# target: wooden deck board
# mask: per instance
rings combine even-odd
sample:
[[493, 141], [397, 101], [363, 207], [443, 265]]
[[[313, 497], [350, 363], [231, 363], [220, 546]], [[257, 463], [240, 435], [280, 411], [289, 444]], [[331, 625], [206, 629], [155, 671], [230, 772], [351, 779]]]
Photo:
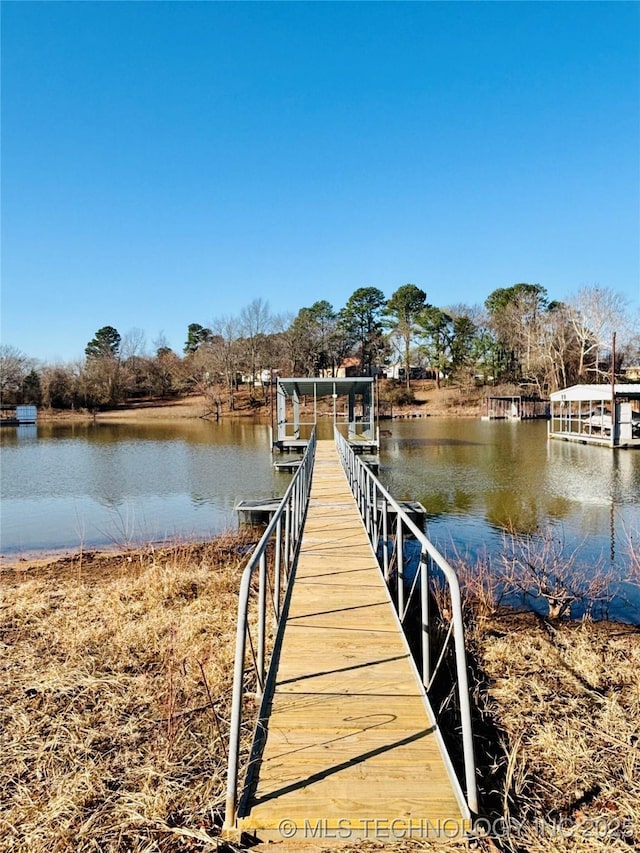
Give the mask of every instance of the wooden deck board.
[[396, 838], [372, 830], [372, 819], [387, 827], [394, 821], [409, 821], [409, 835], [428, 835], [424, 825], [448, 819], [464, 827], [469, 815], [441, 753], [441, 743], [407, 646], [333, 442], [318, 442], [310, 502], [266, 725], [267, 735], [251, 796], [244, 800], [237, 826], [264, 840], [282, 840], [281, 821], [290, 819], [296, 827], [290, 838], [294, 844], [314, 836], [316, 829], [342, 826], [344, 841], [359, 837]]

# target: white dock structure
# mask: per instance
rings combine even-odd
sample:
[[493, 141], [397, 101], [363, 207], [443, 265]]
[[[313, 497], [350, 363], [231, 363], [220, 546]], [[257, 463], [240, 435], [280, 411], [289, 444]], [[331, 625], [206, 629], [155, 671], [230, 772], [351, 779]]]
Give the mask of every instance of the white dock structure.
[[640, 448], [640, 384], [630, 383], [592, 384], [577, 385], [554, 392], [550, 396], [551, 408], [548, 434], [550, 438], [605, 446], [613, 448]]
[[[276, 423], [273, 427], [272, 447], [282, 452], [304, 450], [312, 431], [318, 423], [318, 403], [321, 398], [331, 398], [332, 406], [329, 415], [335, 425], [344, 425], [346, 437], [356, 452], [375, 453], [379, 451], [379, 437], [376, 418], [375, 381], [370, 377], [344, 378], [303, 377], [293, 378], [278, 378], [276, 385]], [[303, 418], [302, 411], [305, 401], [307, 410], [312, 406], [312, 412]]]

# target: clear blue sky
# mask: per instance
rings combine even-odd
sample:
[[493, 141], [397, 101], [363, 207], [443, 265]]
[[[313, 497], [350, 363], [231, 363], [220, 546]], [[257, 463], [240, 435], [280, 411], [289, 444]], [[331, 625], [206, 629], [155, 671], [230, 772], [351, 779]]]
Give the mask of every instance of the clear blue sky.
[[144, 330], [150, 345], [161, 331], [180, 353], [191, 321], [205, 325], [262, 297], [274, 313], [292, 312], [325, 298], [339, 310], [358, 286], [375, 286], [388, 295], [407, 281], [421, 286], [432, 304], [481, 303], [492, 290], [520, 282], [541, 283], [556, 300], [594, 283], [624, 293], [636, 306], [640, 300], [640, 4], [629, 2], [289, 2], [2, 2], [2, 341], [46, 361], [76, 359], [100, 326]]

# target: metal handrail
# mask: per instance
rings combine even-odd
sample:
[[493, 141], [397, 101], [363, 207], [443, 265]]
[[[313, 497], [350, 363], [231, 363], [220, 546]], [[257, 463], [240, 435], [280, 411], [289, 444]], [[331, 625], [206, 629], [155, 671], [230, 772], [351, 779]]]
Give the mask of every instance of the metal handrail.
[[[436, 673], [431, 674], [429, 640], [429, 576], [431, 563], [437, 564], [448, 584], [452, 611], [449, 637], [452, 629], [455, 653], [458, 697], [460, 711], [467, 803], [472, 812], [478, 814], [478, 802], [472, 734], [471, 715], [460, 589], [455, 571], [433, 545], [423, 531], [418, 528], [403, 509], [354, 451], [336, 427], [334, 433], [339, 455], [374, 551], [378, 554], [381, 546], [381, 567], [386, 583], [390, 581], [392, 560], [395, 555], [397, 570], [397, 609], [401, 623], [406, 615], [409, 603], [406, 599], [404, 570], [406, 543], [409, 534], [420, 544], [420, 603], [422, 650], [422, 679], [427, 695]], [[397, 518], [395, 546], [390, 535], [389, 514], [390, 508]], [[442, 659], [442, 654], [434, 671], [436, 671]]]
[[[316, 445], [316, 432], [314, 428], [303, 457], [280, 503], [243, 572], [240, 584], [229, 744], [225, 825], [228, 830], [234, 827], [237, 815], [240, 744], [245, 673], [247, 669], [247, 639], [249, 635], [249, 608], [254, 577], [258, 573], [257, 613], [257, 649], [254, 661], [257, 677], [257, 698], [262, 698], [265, 686], [266, 664], [267, 609], [271, 603], [276, 631], [281, 619], [281, 603], [286, 595], [292, 567], [299, 546], [309, 498]], [[267, 596], [268, 574], [268, 561], [272, 565], [273, 579], [272, 596]]]

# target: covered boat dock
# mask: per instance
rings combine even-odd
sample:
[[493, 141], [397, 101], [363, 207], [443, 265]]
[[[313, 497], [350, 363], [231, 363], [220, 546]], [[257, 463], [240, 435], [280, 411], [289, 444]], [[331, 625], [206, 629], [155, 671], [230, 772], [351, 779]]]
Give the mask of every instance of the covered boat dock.
[[31, 425], [37, 423], [37, 407], [32, 405], [2, 405], [0, 408], [0, 425], [7, 426]]
[[550, 438], [622, 448], [640, 447], [640, 383], [597, 384], [577, 385], [554, 392], [550, 396], [551, 408], [548, 434]]
[[[316, 377], [286, 378], [278, 377], [276, 385], [276, 423], [272, 441], [272, 448], [283, 452], [304, 450], [320, 414], [330, 418], [356, 452], [377, 453], [379, 448], [379, 433], [375, 416], [375, 400], [374, 381], [373, 377], [331, 378]], [[327, 407], [325, 398], [323, 406], [319, 407], [319, 401], [326, 397], [332, 402]]]

